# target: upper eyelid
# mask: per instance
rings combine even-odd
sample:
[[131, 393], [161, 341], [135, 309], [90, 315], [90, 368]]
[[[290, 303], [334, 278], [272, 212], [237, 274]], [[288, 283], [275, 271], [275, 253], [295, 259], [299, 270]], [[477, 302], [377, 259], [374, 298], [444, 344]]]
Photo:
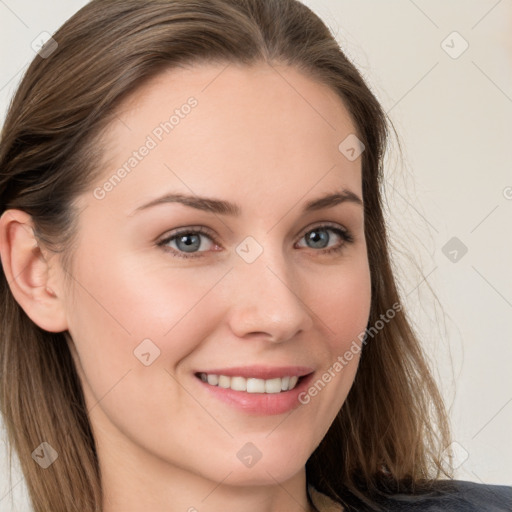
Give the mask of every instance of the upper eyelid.
[[168, 232], [161, 236], [157, 238], [157, 243], [162, 243], [174, 238], [180, 235], [180, 234], [197, 233], [207, 236], [209, 236], [212, 240], [216, 242], [216, 235], [212, 234], [210, 229], [203, 226], [190, 226], [181, 228], [177, 228]]

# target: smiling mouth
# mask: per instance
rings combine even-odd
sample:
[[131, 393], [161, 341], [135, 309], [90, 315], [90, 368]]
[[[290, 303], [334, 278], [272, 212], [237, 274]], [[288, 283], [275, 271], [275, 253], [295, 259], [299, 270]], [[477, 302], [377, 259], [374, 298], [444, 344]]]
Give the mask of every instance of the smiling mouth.
[[242, 392], [251, 393], [258, 393], [277, 394], [286, 392], [295, 388], [304, 377], [292, 376], [286, 376], [268, 379], [252, 378], [247, 378], [240, 376], [231, 376], [202, 373], [195, 373], [196, 377], [209, 385]]

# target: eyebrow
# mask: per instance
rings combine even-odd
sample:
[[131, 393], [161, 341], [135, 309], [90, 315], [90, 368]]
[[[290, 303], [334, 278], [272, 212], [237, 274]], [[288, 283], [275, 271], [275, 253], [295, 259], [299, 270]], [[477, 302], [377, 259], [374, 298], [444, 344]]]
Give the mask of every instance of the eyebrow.
[[[141, 211], [157, 205], [169, 203], [180, 203], [196, 209], [217, 214], [233, 216], [240, 216], [242, 211], [241, 207], [237, 204], [232, 202], [213, 198], [194, 196], [176, 193], [169, 193], [155, 199], [135, 209], [129, 216]], [[333, 193], [317, 198], [306, 203], [302, 211], [306, 213], [333, 207], [339, 204], [347, 202], [357, 204], [363, 207], [363, 202], [361, 198], [353, 192], [347, 189], [343, 189], [339, 192]]]

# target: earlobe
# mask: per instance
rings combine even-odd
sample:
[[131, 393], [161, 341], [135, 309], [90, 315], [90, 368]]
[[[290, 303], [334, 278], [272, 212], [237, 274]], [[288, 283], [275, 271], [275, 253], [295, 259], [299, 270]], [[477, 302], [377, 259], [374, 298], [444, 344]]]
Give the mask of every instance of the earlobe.
[[30, 215], [23, 211], [12, 209], [4, 212], [0, 219], [0, 254], [3, 270], [14, 298], [33, 322], [43, 329], [52, 332], [61, 332], [68, 329], [63, 301], [57, 281], [51, 283], [51, 278], [57, 279], [51, 273], [48, 259], [43, 252], [34, 234], [34, 225]]

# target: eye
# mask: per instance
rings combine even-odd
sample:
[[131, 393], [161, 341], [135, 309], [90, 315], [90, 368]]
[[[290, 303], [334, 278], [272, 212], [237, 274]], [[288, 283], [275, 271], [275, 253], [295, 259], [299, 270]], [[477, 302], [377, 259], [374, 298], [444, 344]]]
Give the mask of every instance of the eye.
[[[186, 258], [194, 258], [201, 257], [201, 252], [208, 252], [208, 247], [204, 250], [198, 250], [205, 247], [202, 241], [202, 237], [207, 238], [211, 244], [220, 247], [208, 230], [202, 227], [188, 227], [172, 233], [168, 236], [157, 243], [157, 246], [177, 257]], [[337, 225], [330, 225], [324, 224], [309, 230], [301, 237], [306, 239], [307, 243], [311, 243], [310, 248], [319, 249], [317, 252], [324, 254], [341, 251], [347, 243], [353, 243], [353, 238], [348, 230]], [[327, 247], [331, 239], [329, 232], [335, 234], [342, 241], [332, 247]], [[175, 243], [175, 248], [170, 245]]]
[[[201, 227], [190, 227], [173, 233], [169, 236], [157, 243], [158, 246], [178, 257], [187, 258], [192, 258], [200, 256], [195, 254], [195, 251], [204, 246], [201, 241], [201, 237], [206, 237], [217, 246], [215, 241], [208, 231]], [[170, 247], [168, 245], [172, 243], [176, 243], [176, 248]]]
[[[309, 230], [301, 237], [307, 240], [306, 241], [311, 243], [310, 248], [319, 249], [322, 254], [325, 254], [342, 251], [347, 243], [353, 243], [353, 238], [349, 232], [349, 231], [338, 226], [324, 224]], [[337, 237], [341, 238], [341, 242], [327, 249], [326, 246], [330, 241], [331, 237], [328, 232], [334, 233]]]

